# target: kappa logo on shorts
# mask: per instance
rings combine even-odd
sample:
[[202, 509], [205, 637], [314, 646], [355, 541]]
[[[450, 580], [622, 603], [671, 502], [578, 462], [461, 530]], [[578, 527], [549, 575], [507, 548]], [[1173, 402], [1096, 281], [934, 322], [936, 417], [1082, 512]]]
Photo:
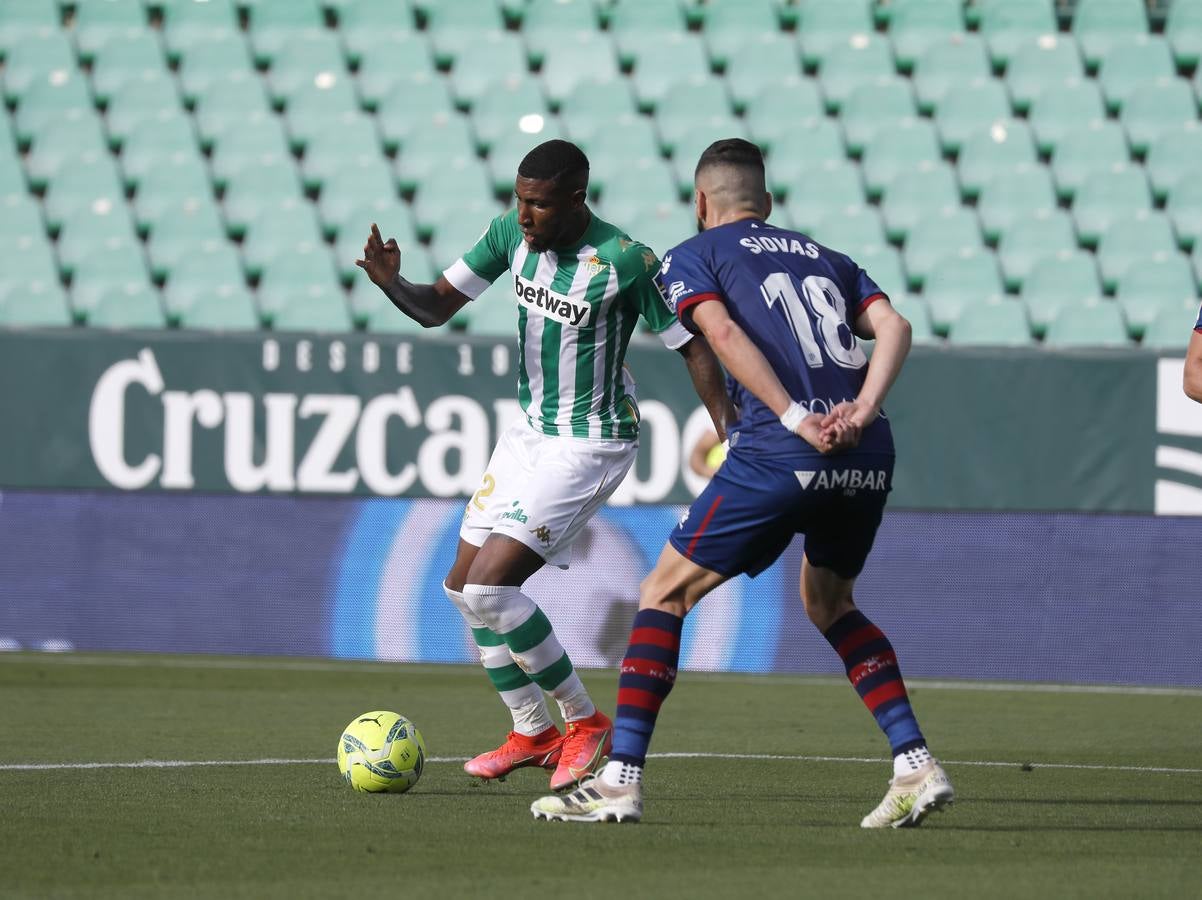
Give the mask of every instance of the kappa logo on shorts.
[[875, 490], [884, 490], [886, 483], [886, 470], [866, 470], [855, 468], [814, 471], [795, 471], [794, 473], [804, 491], [812, 486], [816, 489], [842, 488], [852, 490], [860, 489]]
[[544, 546], [549, 546], [552, 536], [548, 527], [544, 525], [541, 525], [535, 528], [529, 530]]

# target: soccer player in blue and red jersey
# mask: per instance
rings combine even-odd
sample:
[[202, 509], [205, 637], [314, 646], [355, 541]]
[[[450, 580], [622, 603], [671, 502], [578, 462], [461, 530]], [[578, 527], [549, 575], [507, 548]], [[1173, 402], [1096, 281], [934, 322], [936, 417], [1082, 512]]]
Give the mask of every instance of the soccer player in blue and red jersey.
[[1200, 308], [1197, 322], [1188, 347], [1184, 371], [1184, 390], [1187, 396], [1196, 401], [1202, 403], [1202, 308]]
[[[739, 419], [729, 431], [729, 456], [671, 535], [654, 570], [644, 582], [628, 650], [621, 666], [613, 751], [603, 772], [566, 796], [543, 797], [531, 806], [535, 817], [577, 821], [638, 820], [642, 816], [641, 777], [657, 714], [675, 680], [684, 615], [710, 591], [741, 572], [754, 576], [775, 561], [798, 532], [806, 537], [800, 591], [808, 616], [843, 660], [849, 679], [887, 737], [894, 756], [894, 774], [886, 798], [862, 820], [862, 827], [913, 826], [954, 799], [952, 784], [926, 747], [889, 640], [855, 605], [852, 589], [873, 543], [891, 483], [894, 455], [890, 425], [880, 409], [910, 347], [910, 328], [870, 277], [844, 254], [820, 245], [805, 235], [767, 224], [771, 207], [760, 149], [743, 139], [718, 140], [701, 155], [695, 175], [696, 210], [704, 230], [663, 257], [660, 289], [687, 328], [705, 336], [726, 368]], [[870, 363], [856, 338], [876, 339]]]

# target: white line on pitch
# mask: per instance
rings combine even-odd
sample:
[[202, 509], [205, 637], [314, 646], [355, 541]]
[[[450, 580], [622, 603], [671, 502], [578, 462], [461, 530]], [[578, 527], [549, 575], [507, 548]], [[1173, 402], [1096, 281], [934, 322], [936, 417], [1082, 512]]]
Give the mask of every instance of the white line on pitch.
[[[82, 655], [74, 653], [0, 653], [0, 663], [37, 663], [42, 664], [134, 668], [176, 668], [193, 669], [371, 673], [401, 665], [410, 672], [480, 678], [478, 666], [467, 664], [410, 663], [399, 661], [368, 661], [305, 659], [231, 659], [196, 656], [189, 657]], [[1202, 697], [1202, 688], [1153, 686], [992, 681], [967, 679], [961, 680], [908, 678], [907, 683], [918, 689], [939, 690], [1035, 693]], [[841, 676], [772, 673], [759, 675], [689, 671], [688, 681], [716, 680], [725, 683], [784, 683], [788, 684], [844, 686], [848, 682]], [[591, 671], [612, 672], [604, 669]]]
[[[69, 770], [173, 768], [239, 766], [328, 765], [336, 761], [330, 758], [290, 759], [286, 758], [268, 758], [251, 760], [151, 760], [112, 762], [0, 764], [0, 771], [46, 771]], [[1164, 774], [1202, 774], [1202, 768], [1188, 768], [1062, 763], [944, 760], [948, 766], [960, 766], [1101, 771]], [[690, 752], [665, 752], [648, 754], [650, 759], [707, 759], [728, 760], [881, 764], [889, 763], [889, 759], [879, 758], [771, 754], [753, 754]], [[470, 757], [429, 757], [427, 763], [463, 763]]]

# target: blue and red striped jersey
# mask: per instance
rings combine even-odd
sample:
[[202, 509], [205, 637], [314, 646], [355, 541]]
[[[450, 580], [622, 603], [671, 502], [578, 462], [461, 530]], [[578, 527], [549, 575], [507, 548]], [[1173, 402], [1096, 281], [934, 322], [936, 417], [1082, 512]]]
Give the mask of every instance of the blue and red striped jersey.
[[1200, 306], [1198, 319], [1195, 326], [1195, 330], [1202, 332], [1202, 306]]
[[[760, 349], [790, 396], [813, 412], [824, 413], [839, 402], [856, 398], [866, 376], [867, 358], [851, 328], [857, 316], [870, 304], [886, 294], [849, 256], [821, 245], [804, 234], [774, 226], [757, 219], [746, 219], [707, 230], [679, 244], [663, 257], [658, 283], [663, 296], [685, 326], [696, 332], [691, 310], [708, 299], [724, 303], [730, 316]], [[731, 378], [727, 385], [740, 416], [730, 435], [732, 447], [765, 455], [818, 455], [808, 444], [785, 429], [769, 408]], [[856, 453], [893, 453], [890, 426], [883, 415], [865, 430]]]

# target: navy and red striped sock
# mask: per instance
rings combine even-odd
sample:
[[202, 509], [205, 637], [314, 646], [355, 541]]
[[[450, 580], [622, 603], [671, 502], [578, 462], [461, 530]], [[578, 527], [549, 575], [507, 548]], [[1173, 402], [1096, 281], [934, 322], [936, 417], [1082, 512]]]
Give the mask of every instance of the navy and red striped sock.
[[636, 615], [628, 648], [621, 666], [613, 746], [609, 759], [633, 765], [643, 766], [660, 707], [673, 687], [677, 670], [683, 618], [656, 609], [642, 609]]
[[888, 739], [894, 756], [926, 745], [911, 706], [893, 647], [885, 635], [857, 609], [839, 619], [823, 633], [842, 659], [850, 681]]

